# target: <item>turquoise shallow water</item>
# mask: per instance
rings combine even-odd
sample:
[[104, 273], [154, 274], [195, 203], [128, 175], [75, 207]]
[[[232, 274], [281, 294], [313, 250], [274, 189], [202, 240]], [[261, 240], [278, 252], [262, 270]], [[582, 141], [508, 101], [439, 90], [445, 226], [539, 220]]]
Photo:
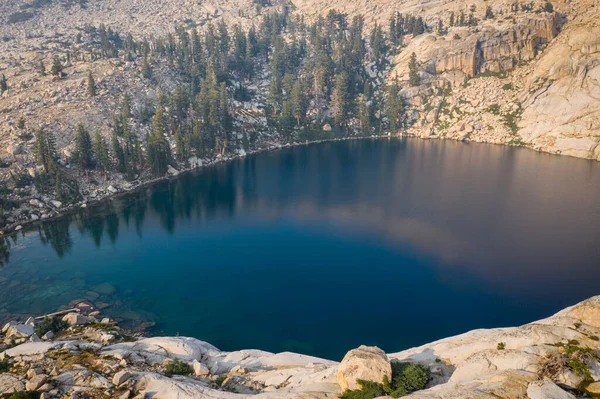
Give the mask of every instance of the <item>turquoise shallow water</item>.
[[538, 319], [585, 298], [600, 293], [600, 165], [593, 162], [498, 146], [408, 139], [403, 140], [351, 141], [313, 145], [263, 154], [201, 170], [47, 224], [4, 241], [4, 265], [0, 270], [0, 318], [16, 314], [43, 314], [83, 297], [104, 308], [103, 312], [127, 323], [154, 322], [153, 334], [187, 335], [206, 340], [225, 350], [256, 348], [274, 351], [291, 350], [339, 360], [346, 351], [361, 344], [375, 344], [391, 352], [476, 328], [516, 325]]

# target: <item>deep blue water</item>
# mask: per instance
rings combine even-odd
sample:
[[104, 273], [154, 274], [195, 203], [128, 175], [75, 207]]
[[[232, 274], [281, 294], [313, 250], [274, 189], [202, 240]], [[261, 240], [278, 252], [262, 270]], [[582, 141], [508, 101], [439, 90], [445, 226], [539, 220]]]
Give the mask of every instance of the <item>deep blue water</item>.
[[288, 149], [206, 168], [95, 207], [17, 235], [4, 242], [6, 258], [0, 272], [0, 318], [10, 315], [44, 314], [81, 297], [106, 307], [102, 312], [130, 323], [145, 321], [154, 322], [153, 334], [186, 335], [209, 341], [224, 350], [255, 348], [273, 351], [297, 351], [335, 359], [359, 344], [373, 344], [392, 352], [476, 328], [517, 325], [538, 319], [600, 292], [600, 163], [499, 146], [410, 139], [336, 142]]

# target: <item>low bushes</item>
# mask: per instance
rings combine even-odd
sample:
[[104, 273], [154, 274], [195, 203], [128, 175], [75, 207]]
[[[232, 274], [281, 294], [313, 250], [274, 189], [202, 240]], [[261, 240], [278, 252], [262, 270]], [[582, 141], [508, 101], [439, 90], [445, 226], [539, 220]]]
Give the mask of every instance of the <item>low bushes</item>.
[[385, 375], [382, 383], [361, 380], [357, 380], [361, 387], [359, 390], [347, 390], [339, 397], [342, 399], [372, 399], [381, 396], [390, 396], [393, 398], [397, 398], [425, 388], [430, 376], [429, 369], [424, 366], [411, 363], [401, 362], [392, 362], [392, 375], [391, 382]]
[[168, 364], [165, 371], [165, 376], [171, 377], [174, 375], [187, 375], [191, 374], [193, 370], [191, 366], [181, 360], [175, 359], [173, 362]]
[[48, 332], [51, 331], [56, 334], [57, 333], [68, 328], [69, 324], [65, 321], [60, 318], [55, 316], [56, 317], [47, 317], [39, 324], [35, 327], [35, 331], [39, 338]]

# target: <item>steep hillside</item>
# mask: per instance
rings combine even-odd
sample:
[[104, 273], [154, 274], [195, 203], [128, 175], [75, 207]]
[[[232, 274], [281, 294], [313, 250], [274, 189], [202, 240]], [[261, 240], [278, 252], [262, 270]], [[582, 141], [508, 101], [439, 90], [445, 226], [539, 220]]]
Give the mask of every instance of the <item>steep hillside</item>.
[[[41, 213], [22, 204], [57, 201], [75, 206], [163, 177], [168, 169], [151, 170], [150, 134], [156, 130], [152, 119], [156, 108], [164, 110], [161, 145], [169, 147], [171, 172], [278, 146], [315, 140], [376, 135], [415, 135], [425, 138], [446, 138], [524, 146], [543, 151], [600, 160], [600, 50], [599, 3], [595, 0], [566, 2], [456, 1], [355, 0], [351, 1], [296, 0], [292, 2], [251, 0], [168, 2], [129, 0], [68, 1], [64, 0], [6, 1], [0, 2], [0, 85], [0, 134], [0, 220], [11, 229], [27, 221], [56, 215], [62, 207], [43, 205]], [[93, 137], [98, 132], [110, 146], [107, 169], [101, 172], [93, 155], [85, 171], [77, 169], [76, 134], [79, 124]], [[59, 166], [41, 165], [35, 139], [41, 128], [53, 135], [57, 146], [52, 156]], [[137, 144], [133, 171], [120, 164], [115, 142], [130, 151], [129, 138]], [[66, 202], [50, 183], [63, 177], [73, 184]], [[210, 102], [219, 101], [220, 117], [209, 113]], [[89, 75], [95, 82], [94, 95], [89, 95]], [[56, 61], [63, 70], [53, 74]], [[124, 103], [129, 109], [122, 118]]]

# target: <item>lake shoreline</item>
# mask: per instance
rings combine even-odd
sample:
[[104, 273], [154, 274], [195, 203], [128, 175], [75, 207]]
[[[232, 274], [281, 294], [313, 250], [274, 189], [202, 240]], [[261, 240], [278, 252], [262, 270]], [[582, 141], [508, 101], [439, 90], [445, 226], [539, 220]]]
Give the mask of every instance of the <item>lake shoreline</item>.
[[46, 222], [53, 221], [65, 216], [76, 213], [88, 207], [96, 207], [114, 199], [129, 194], [133, 194], [157, 183], [173, 180], [185, 174], [199, 170], [206, 167], [211, 167], [220, 164], [237, 160], [242, 159], [248, 156], [261, 154], [284, 149], [318, 144], [355, 140], [364, 140], [373, 139], [377, 140], [386, 139], [394, 139], [412, 136], [394, 136], [389, 135], [381, 136], [374, 136], [363, 136], [339, 138], [283, 144], [273, 145], [264, 148], [256, 149], [242, 155], [229, 155], [225, 157], [210, 159], [206, 165], [203, 161], [201, 165], [185, 167], [178, 170], [176, 174], [172, 174], [168, 173], [164, 176], [145, 180], [140, 180], [138, 184], [133, 185], [128, 188], [121, 187], [121, 191], [114, 192], [99, 198], [86, 198], [72, 205], [66, 206], [59, 209], [54, 208], [54, 214], [50, 216], [36, 220], [31, 219], [29, 220], [12, 223], [5, 226], [0, 231], [0, 238], [9, 236], [23, 230], [38, 226]]
[[[245, 158], [245, 157], [284, 149], [310, 145], [344, 141], [373, 139], [375, 140], [412, 138], [424, 140], [433, 140], [485, 144], [491, 144], [505, 147], [524, 148], [543, 154], [558, 156], [566, 156], [562, 154], [549, 152], [524, 145], [484, 141], [475, 141], [467, 139], [449, 138], [438, 136], [432, 136], [424, 137], [417, 133], [409, 133], [405, 132], [397, 134], [347, 137], [282, 144], [271, 144], [265, 147], [249, 151], [243, 155], [233, 154], [208, 160], [207, 164], [185, 167], [178, 170], [176, 175], [168, 173], [161, 177], [153, 177], [144, 180], [140, 180], [137, 184], [126, 187], [121, 186], [119, 191], [96, 198], [87, 197], [77, 203], [57, 209], [53, 208], [54, 214], [42, 219], [20, 221], [5, 225], [0, 231], [0, 238], [8, 236], [22, 230], [43, 224], [44, 222], [56, 220], [67, 215], [73, 214], [89, 206], [95, 207], [120, 196], [134, 193], [154, 184], [172, 180], [183, 174], [196, 171], [202, 168]], [[586, 159], [567, 155], [567, 157], [579, 159]], [[588, 161], [597, 162], [594, 158]]]
[[517, 327], [477, 329], [398, 352], [387, 354], [377, 347], [361, 346], [348, 352], [340, 362], [291, 352], [272, 353], [254, 349], [248, 350], [221, 351], [209, 343], [195, 338], [175, 336], [145, 337], [128, 333], [89, 303], [81, 302], [57, 314], [52, 329], [43, 317], [7, 322], [1, 331], [0, 353], [0, 394], [33, 390], [45, 398], [71, 396], [78, 392], [102, 394], [121, 399], [136, 397], [238, 399], [252, 397], [258, 399], [336, 399], [346, 389], [360, 389], [357, 379], [378, 382], [392, 371], [391, 365], [395, 363], [412, 364], [426, 371], [427, 379], [410, 397], [419, 399], [453, 397], [462, 398], [528, 397], [533, 398], [570, 398], [586, 394], [594, 396], [600, 393], [600, 296], [595, 296], [562, 310], [547, 318]]

